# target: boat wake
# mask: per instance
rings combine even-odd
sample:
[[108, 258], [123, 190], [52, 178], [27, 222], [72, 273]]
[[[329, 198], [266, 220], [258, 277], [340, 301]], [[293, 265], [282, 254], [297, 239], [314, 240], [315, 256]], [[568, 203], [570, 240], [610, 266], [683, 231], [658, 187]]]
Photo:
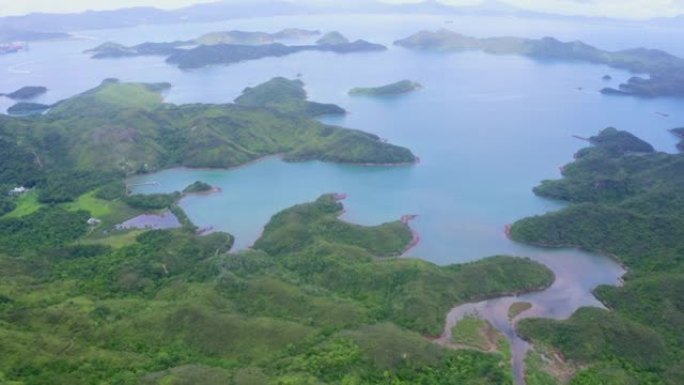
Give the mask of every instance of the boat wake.
[[25, 69], [20, 68], [23, 67], [30, 65], [35, 63], [21, 63], [7, 68], [7, 72], [14, 74], [27, 75], [32, 74], [32, 71]]

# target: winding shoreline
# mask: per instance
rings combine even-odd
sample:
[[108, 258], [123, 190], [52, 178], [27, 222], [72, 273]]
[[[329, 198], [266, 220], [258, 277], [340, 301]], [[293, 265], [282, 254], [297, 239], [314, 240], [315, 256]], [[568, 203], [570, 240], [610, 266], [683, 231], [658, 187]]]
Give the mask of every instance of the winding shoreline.
[[[596, 306], [608, 309], [593, 293], [596, 286], [590, 289], [580, 287], [580, 292], [588, 298], [592, 298], [595, 303], [574, 302], [568, 303], [569, 314], [561, 315], [554, 313], [552, 309], [547, 307], [550, 300], [552, 304], [554, 295], [571, 295], [565, 291], [573, 290], [573, 286], [565, 287], [569, 277], [572, 282], [572, 272], [564, 271], [562, 266], [554, 266], [542, 260], [531, 258], [552, 271], [554, 275], [552, 283], [544, 287], [530, 290], [487, 296], [464, 303], [454, 307], [447, 313], [443, 333], [432, 341], [449, 349], [451, 340], [451, 329], [466, 316], [473, 315], [488, 322], [508, 339], [511, 349], [511, 364], [516, 385], [526, 385], [526, 379], [525, 360], [529, 351], [534, 345], [529, 341], [518, 334], [517, 327], [519, 321], [528, 318], [566, 319], [576, 312], [579, 308], [587, 306]], [[629, 271], [627, 267], [617, 256], [608, 253], [592, 252], [576, 246], [552, 246], [529, 243], [524, 244], [544, 250], [574, 250], [586, 254], [592, 254], [607, 258], [621, 269], [619, 274], [616, 278], [616, 282], [601, 284], [611, 284], [619, 287], [624, 283], [623, 277]], [[513, 304], [522, 301], [530, 303], [531, 307], [512, 318], [508, 318], [508, 311]], [[520, 243], [511, 238], [511, 231], [512, 225], [506, 225], [503, 231], [507, 238], [513, 242]]]
[[405, 224], [409, 228], [411, 232], [412, 238], [408, 245], [405, 248], [399, 255], [404, 255], [417, 246], [421, 241], [421, 236], [419, 232], [410, 226], [410, 222], [419, 216], [416, 214], [412, 214], [408, 215], [403, 215], [401, 218], [401, 222]]
[[125, 179], [148, 176], [154, 174], [167, 171], [178, 170], [203, 171], [233, 171], [266, 161], [273, 158], [276, 158], [285, 163], [303, 163], [316, 161], [336, 165], [354, 166], [363, 167], [400, 167], [417, 165], [421, 163], [421, 157], [415, 156], [415, 161], [409, 162], [385, 163], [373, 163], [369, 162], [359, 163], [316, 159], [316, 158], [297, 160], [290, 160], [284, 159], [286, 153], [276, 153], [262, 156], [248, 161], [242, 164], [228, 167], [202, 167], [176, 166], [152, 170], [147, 172], [128, 175]]

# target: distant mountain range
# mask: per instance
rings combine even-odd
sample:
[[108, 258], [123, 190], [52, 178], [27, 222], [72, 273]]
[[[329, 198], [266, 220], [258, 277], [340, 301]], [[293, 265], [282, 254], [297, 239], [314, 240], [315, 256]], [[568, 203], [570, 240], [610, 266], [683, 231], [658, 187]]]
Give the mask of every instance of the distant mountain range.
[[[195, 5], [175, 10], [163, 10], [151, 7], [137, 7], [106, 11], [88, 11], [80, 13], [64, 14], [34, 13], [20, 16], [0, 17], [0, 42], [23, 40], [27, 41], [64, 38], [64, 33], [85, 30], [127, 27], [146, 24], [168, 24], [184, 22], [208, 22], [242, 18], [282, 15], [341, 13], [438, 14], [444, 16], [469, 14], [474, 15], [505, 15], [532, 18], [591, 19], [587, 17], [558, 15], [525, 10], [497, 0], [486, 0], [477, 5], [467, 6], [451, 6], [436, 0], [427, 0], [419, 3], [407, 4], [389, 4], [378, 1], [358, 0], [350, 0], [332, 3], [309, 0], [302, 0], [295, 2], [279, 0], [264, 0], [246, 1], [242, 3], [221, 1]], [[678, 26], [684, 24], [684, 17], [654, 19], [648, 22], [666, 26]]]
[[405, 14], [437, 14], [444, 15], [469, 14], [492, 15], [501, 14], [528, 17], [567, 17], [540, 13], [523, 10], [495, 0], [488, 0], [475, 6], [450, 6], [435, 0], [429, 0], [413, 4], [389, 4], [376, 1], [358, 0], [330, 3], [322, 3], [314, 1], [304, 1], [292, 2], [277, 0], [258, 0], [241, 3], [219, 1], [212, 3], [199, 4], [175, 10], [165, 10], [149, 7], [138, 7], [107, 11], [90, 11], [72, 14], [33, 13], [28, 15], [4, 17], [0, 18], [0, 41], [35, 40], [65, 37], [59, 34], [83, 30], [127, 27], [146, 24], [169, 24], [183, 22], [210, 22], [230, 19], [282, 15], [339, 13], [382, 13]]

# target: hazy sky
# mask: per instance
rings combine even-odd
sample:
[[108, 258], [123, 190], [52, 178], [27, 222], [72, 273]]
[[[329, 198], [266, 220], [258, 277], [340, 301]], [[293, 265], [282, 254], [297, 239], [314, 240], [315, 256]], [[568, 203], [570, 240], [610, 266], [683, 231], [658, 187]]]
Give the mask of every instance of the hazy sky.
[[[666, 16], [673, 16], [684, 13], [684, 0], [500, 0], [501, 2], [527, 9], [557, 13], [608, 16], [622, 18], [645, 18]], [[0, 0], [0, 16], [23, 14], [33, 12], [74, 12], [89, 9], [112, 9], [125, 7], [146, 5], [162, 8], [175, 8], [203, 2], [211, 2], [216, 0]], [[478, 3], [482, 0], [439, 0], [445, 3], [457, 5], [470, 5]], [[422, 0], [381, 0], [385, 2], [398, 3], [418, 2]], [[319, 2], [343, 1], [347, 0], [319, 0]], [[316, 2], [316, 0], [288, 0], [292, 1], [301, 1]], [[245, 2], [245, 0], [228, 0], [226, 1]]]

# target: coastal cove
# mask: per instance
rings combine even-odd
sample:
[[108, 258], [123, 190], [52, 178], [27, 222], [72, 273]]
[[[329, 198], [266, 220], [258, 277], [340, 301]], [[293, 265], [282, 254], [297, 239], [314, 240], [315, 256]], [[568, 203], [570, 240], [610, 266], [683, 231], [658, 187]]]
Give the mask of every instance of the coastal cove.
[[[276, 83], [289, 81], [307, 90], [308, 102], [263, 107], [279, 119], [263, 137], [280, 146], [285, 141], [273, 133], [301, 127], [298, 120], [286, 127], [287, 120], [313, 104], [320, 113], [310, 113], [305, 120], [312, 132], [343, 132], [391, 152], [389, 146], [401, 146], [401, 164], [367, 166], [364, 159], [350, 165], [358, 151], [338, 151], [346, 157], [315, 156], [289, 148], [258, 152], [224, 137], [247, 155], [213, 167], [241, 166], [230, 168], [187, 168], [176, 165], [191, 165], [160, 151], [157, 162], [138, 160], [144, 167], [129, 167], [126, 184], [132, 195], [180, 192], [190, 185], [211, 187], [210, 193], [185, 193], [177, 204], [201, 233], [222, 232], [232, 235], [225, 258], [262, 258], [261, 253], [280, 254], [265, 247], [251, 247], [266, 233], [274, 215], [285, 210], [307, 210], [297, 207], [332, 192], [344, 197], [341, 221], [370, 227], [409, 219], [415, 242], [398, 260], [400, 264], [414, 257], [444, 267], [504, 255], [528, 258], [549, 268], [556, 280], [544, 290], [494, 297], [472, 296], [476, 302], [459, 305], [445, 315], [444, 334], [429, 336], [447, 347], [452, 341], [452, 327], [465, 316], [475, 314], [486, 320], [510, 341], [513, 374], [518, 385], [524, 383], [525, 354], [531, 346], [514, 331], [518, 320], [530, 318], [568, 319], [580, 307], [606, 308], [593, 294], [601, 285], [620, 286], [626, 270], [616, 259], [575, 249], [554, 249], [530, 246], [510, 240], [510, 225], [519, 220], [568, 208], [569, 203], [536, 195], [531, 190], [542, 181], [557, 178], [576, 152], [587, 145], [586, 139], [610, 125], [630, 132], [652, 144], [656, 151], [674, 154], [679, 138], [667, 130], [684, 125], [681, 99], [602, 96], [600, 89], [625, 82], [632, 74], [600, 65], [537, 60], [526, 57], [489, 55], [481, 52], [442, 53], [411, 51], [390, 43], [422, 28], [436, 29], [445, 22], [441, 17], [416, 17], [403, 25], [400, 17], [383, 16], [386, 26], [359, 16], [311, 16], [244, 20], [199, 25], [155, 26], [87, 32], [88, 39], [36, 44], [32, 51], [0, 59], [0, 68], [12, 74], [0, 82], [0, 89], [16, 89], [27, 84], [43, 84], [50, 90], [34, 100], [47, 105], [87, 90], [107, 78], [118, 78], [123, 82], [165, 82], [162, 94], [166, 111], [191, 107], [217, 114], [261, 108], [256, 85], [274, 78]], [[386, 44], [389, 50], [339, 55], [329, 52], [305, 52], [274, 58], [183, 71], [153, 56], [95, 61], [84, 50], [110, 40], [132, 45], [141, 43], [140, 36], [157, 41], [192, 38], [207, 32], [237, 28], [273, 32], [290, 27], [320, 29], [322, 25], [357, 38]], [[420, 91], [389, 98], [353, 98], [347, 91], [359, 85], [389, 84], [399, 79], [411, 79], [423, 86]], [[598, 33], [591, 43], [619, 49], [653, 42], [615, 39], [611, 32], [597, 25], [589, 28]], [[529, 26], [502, 23], [492, 35], [520, 32], [533, 38], [547, 34], [544, 22], [536, 21]], [[481, 21], [466, 16], [462, 21], [465, 32], [481, 35]], [[566, 22], [559, 38], [573, 38], [583, 27]], [[195, 125], [174, 119], [177, 131], [196, 137]], [[530, 306], [510, 318], [509, 308], [515, 302], [527, 302]], [[329, 138], [324, 134], [293, 139], [297, 145], [313, 137], [319, 145]], [[182, 160], [210, 152], [174, 153]], [[171, 213], [162, 228], [180, 226]], [[381, 261], [393, 254], [373, 254], [373, 262]], [[66, 63], [72, 68], [62, 77], [56, 77]], [[229, 104], [241, 94], [249, 96], [236, 105]], [[0, 110], [13, 105], [0, 97]], [[141, 228], [152, 217], [141, 216]], [[233, 133], [232, 123], [220, 126]], [[198, 237], [211, 244], [213, 236]], [[373, 134], [368, 136], [341, 127]], [[106, 155], [102, 154], [96, 160], [104, 162]], [[264, 127], [258, 119], [253, 127]]]
[[[341, 165], [320, 162], [288, 163], [276, 157], [269, 157], [231, 170], [173, 169], [128, 179], [135, 193], [166, 193], [178, 190], [195, 180], [201, 180], [219, 188], [220, 192], [205, 196], [190, 195], [183, 198], [179, 204], [189, 215], [193, 222], [201, 227], [228, 232], [236, 237], [235, 250], [248, 249], [261, 234], [263, 226], [273, 213], [302, 202], [312, 201], [321, 194], [338, 191], [346, 195], [343, 220], [371, 225], [398, 219], [402, 214], [384, 218], [387, 212], [401, 212], [403, 206], [417, 203], [432, 215], [426, 218], [422, 211], [411, 211], [419, 215], [410, 223], [420, 237], [420, 243], [405, 252], [405, 257], [417, 257], [440, 264], [463, 263], [490, 255], [503, 254], [527, 257], [548, 267], [554, 273], [554, 282], [550, 287], [540, 291], [496, 298], [458, 306], [446, 315], [445, 331], [437, 341], [444, 344], [451, 338], [450, 329], [466, 315], [476, 315], [486, 320], [510, 340], [513, 372], [517, 384], [524, 384], [525, 357], [530, 347], [515, 331], [514, 322], [524, 318], [536, 317], [556, 319], [566, 319], [578, 309], [586, 306], [604, 308], [603, 304], [594, 297], [593, 290], [600, 285], [619, 285], [626, 270], [612, 258], [571, 249], [544, 249], [515, 243], [507, 238], [503, 227], [467, 231], [466, 223], [462, 224], [461, 231], [431, 233], [425, 230], [436, 222], [451, 219], [435, 215], [428, 196], [424, 202], [414, 202], [403, 191], [402, 180], [409, 179], [422, 165], [384, 167], [378, 166], [373, 167]], [[507, 315], [510, 305], [520, 301], [528, 302], [533, 305], [510, 322]], [[436, 254], [449, 248], [456, 249], [471, 248], [473, 254]]]

